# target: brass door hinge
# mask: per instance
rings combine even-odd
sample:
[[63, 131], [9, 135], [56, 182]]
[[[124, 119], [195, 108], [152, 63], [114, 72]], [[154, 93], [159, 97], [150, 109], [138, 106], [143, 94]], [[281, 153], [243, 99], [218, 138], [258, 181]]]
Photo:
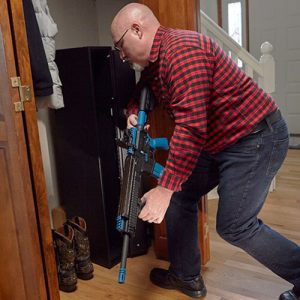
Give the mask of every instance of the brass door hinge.
[[20, 77], [11, 77], [11, 81], [12, 87], [17, 87], [19, 91], [20, 101], [14, 103], [15, 107], [15, 111], [18, 112], [24, 111], [24, 102], [27, 101], [31, 101], [31, 93], [30, 86], [26, 86], [21, 84], [21, 80]]

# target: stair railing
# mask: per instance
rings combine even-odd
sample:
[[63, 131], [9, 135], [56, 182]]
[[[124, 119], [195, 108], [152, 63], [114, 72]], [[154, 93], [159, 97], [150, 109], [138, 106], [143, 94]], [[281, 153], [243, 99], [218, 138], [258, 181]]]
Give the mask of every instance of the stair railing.
[[246, 49], [242, 47], [227, 34], [227, 33], [202, 11], [201, 12], [201, 32], [206, 35], [211, 37], [221, 48], [227, 52], [234, 61], [240, 65], [248, 76], [255, 79], [264, 90], [269, 93], [273, 93], [275, 90], [275, 64], [274, 59], [272, 55], [273, 47], [269, 42], [264, 42], [261, 46], [261, 56], [259, 61], [249, 53]]

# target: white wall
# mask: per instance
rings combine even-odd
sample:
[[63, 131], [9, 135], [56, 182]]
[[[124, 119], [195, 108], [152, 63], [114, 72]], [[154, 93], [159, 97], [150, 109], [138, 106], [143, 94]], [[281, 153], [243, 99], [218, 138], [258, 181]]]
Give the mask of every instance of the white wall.
[[114, 16], [124, 5], [135, 1], [123, 0], [54, 0], [48, 0], [49, 7], [54, 19], [58, 26], [59, 30], [56, 40], [57, 49], [85, 46], [113, 46], [110, 31], [110, 26]]
[[300, 0], [289, 0], [285, 1], [279, 0], [253, 0], [249, 1], [250, 37], [250, 52], [258, 59], [260, 55], [259, 50], [261, 43], [267, 40], [274, 46], [274, 50], [273, 54], [276, 62], [276, 91], [274, 95], [275, 100], [283, 113], [288, 122], [290, 132], [300, 134], [300, 66]]
[[129, 3], [133, 2], [135, 1], [121, 0], [96, 0], [97, 16], [98, 25], [99, 44], [102, 45], [107, 46], [111, 46], [113, 45], [111, 37], [110, 28], [111, 23], [113, 19], [113, 18], [120, 9], [124, 6]]
[[200, 9], [207, 15], [216, 23], [218, 24], [218, 19], [217, 4], [217, 0], [200, 0]]
[[57, 49], [87, 46], [94, 46], [98, 45], [98, 34], [97, 21], [96, 0], [48, 0], [48, 5], [53, 18], [58, 27], [58, 33], [55, 39]]

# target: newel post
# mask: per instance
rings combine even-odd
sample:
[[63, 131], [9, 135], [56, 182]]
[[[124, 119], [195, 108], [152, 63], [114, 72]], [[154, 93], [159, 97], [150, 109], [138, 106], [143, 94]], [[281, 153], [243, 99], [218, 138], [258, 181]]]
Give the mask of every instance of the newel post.
[[[273, 48], [272, 44], [266, 41], [261, 46], [261, 54], [260, 60], [259, 62], [262, 68], [263, 72], [263, 77], [259, 77], [258, 81], [261, 87], [263, 87], [266, 92], [269, 93], [273, 93], [275, 90], [275, 62], [273, 57], [271, 54], [273, 50]], [[274, 191], [276, 186], [276, 176], [272, 181], [271, 185], [269, 189], [270, 192]]]
[[273, 93], [275, 90], [275, 63], [274, 59], [272, 55], [273, 48], [272, 44], [266, 41], [261, 46], [261, 56], [259, 62], [262, 68], [263, 72], [263, 77], [259, 77], [259, 83], [264, 89], [267, 93]]

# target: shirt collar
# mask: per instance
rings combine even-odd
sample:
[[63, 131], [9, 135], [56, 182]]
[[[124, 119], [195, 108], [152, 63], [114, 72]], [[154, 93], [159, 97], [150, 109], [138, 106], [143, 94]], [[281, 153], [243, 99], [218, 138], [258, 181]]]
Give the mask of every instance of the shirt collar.
[[166, 27], [160, 26], [157, 31], [154, 38], [151, 50], [150, 52], [149, 61], [153, 63], [154, 62], [158, 59], [159, 52], [161, 44], [162, 39], [167, 29]]

